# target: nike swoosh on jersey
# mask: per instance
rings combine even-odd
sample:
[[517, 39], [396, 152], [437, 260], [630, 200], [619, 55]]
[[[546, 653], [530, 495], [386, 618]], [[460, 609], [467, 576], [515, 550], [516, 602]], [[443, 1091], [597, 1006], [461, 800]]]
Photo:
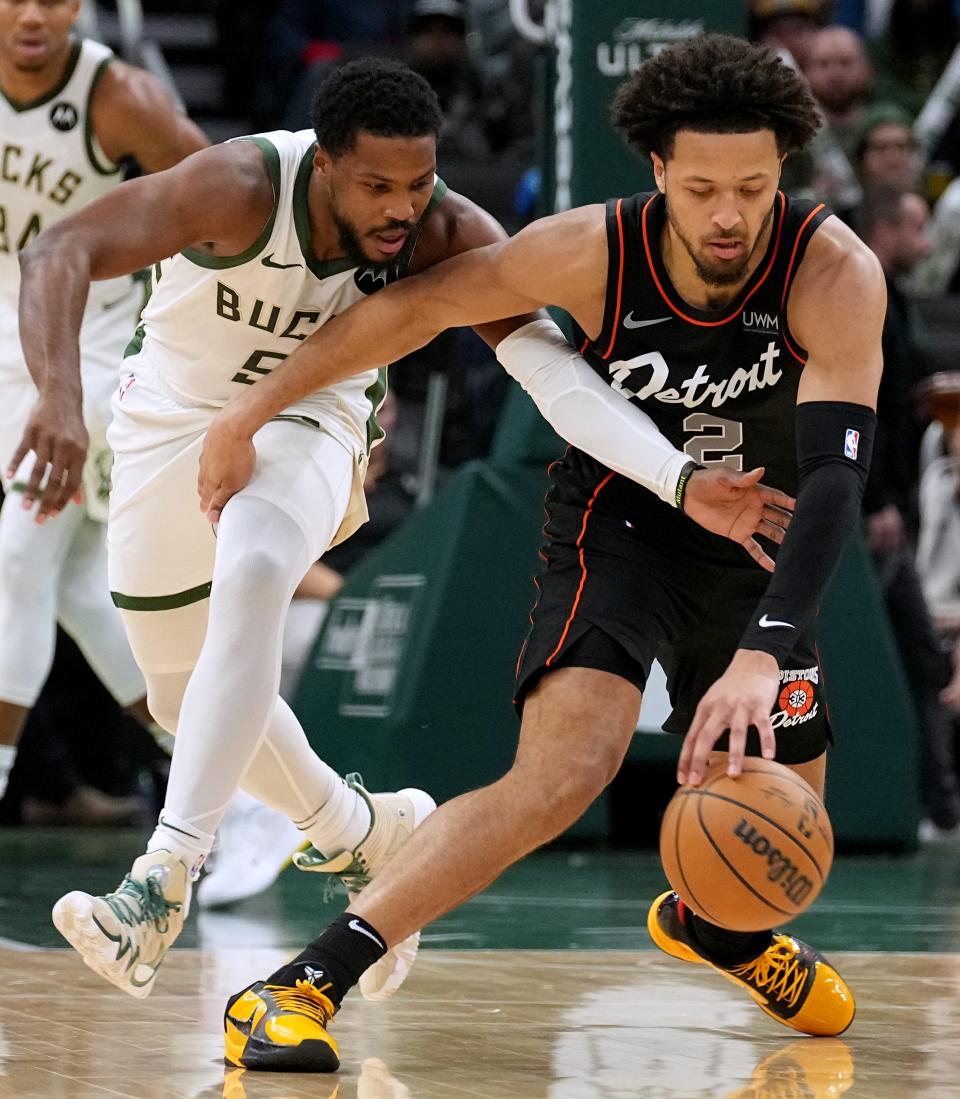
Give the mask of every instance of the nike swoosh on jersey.
[[784, 621], [772, 620], [768, 619], [765, 613], [759, 620], [760, 627], [765, 628], [780, 627], [795, 628], [794, 624]]
[[303, 263], [292, 263], [286, 264], [273, 262], [273, 252], [271, 254], [263, 258], [261, 262], [263, 266], [276, 269], [303, 268]]
[[637, 321], [632, 318], [632, 311], [623, 318], [623, 326], [628, 329], [638, 329], [666, 322], [672, 319], [670, 316], [646, 320]]

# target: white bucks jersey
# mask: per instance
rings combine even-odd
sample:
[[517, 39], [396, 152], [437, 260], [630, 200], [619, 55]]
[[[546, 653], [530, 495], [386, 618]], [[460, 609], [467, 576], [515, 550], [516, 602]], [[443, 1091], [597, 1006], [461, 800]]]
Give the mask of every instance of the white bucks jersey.
[[[219, 407], [272, 371], [318, 327], [405, 272], [361, 267], [348, 260], [320, 261], [313, 251], [307, 199], [315, 146], [313, 133], [279, 131], [240, 139], [254, 142], [262, 151], [275, 195], [273, 210], [258, 239], [242, 254], [224, 259], [191, 248], [154, 266], [152, 291], [136, 337], [128, 351], [127, 364], [134, 374], [147, 368], [169, 395], [184, 405]], [[386, 389], [386, 364], [310, 395], [284, 414], [318, 422], [353, 450], [367, 451], [382, 435], [374, 419]], [[438, 180], [425, 218], [445, 193], [446, 187]]]
[[[87, 40], [73, 44], [64, 75], [53, 89], [32, 102], [15, 102], [0, 91], [0, 311], [0, 363], [8, 369], [24, 370], [17, 332], [17, 308], [20, 283], [18, 253], [43, 230], [118, 185], [122, 178], [117, 166], [106, 159], [95, 138], [90, 119], [90, 104], [98, 83], [113, 55], [106, 46]], [[130, 308], [121, 308], [111, 316], [110, 309], [132, 302], [133, 284], [130, 277], [92, 284], [84, 326], [85, 334], [99, 343], [117, 315], [123, 314], [123, 325], [130, 325]], [[117, 373], [114, 369], [110, 385], [114, 385]]]

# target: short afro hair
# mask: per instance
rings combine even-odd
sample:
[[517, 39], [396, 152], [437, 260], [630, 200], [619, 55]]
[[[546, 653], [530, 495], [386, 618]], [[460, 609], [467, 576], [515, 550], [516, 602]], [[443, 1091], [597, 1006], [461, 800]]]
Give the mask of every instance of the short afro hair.
[[773, 130], [781, 155], [804, 148], [820, 126], [820, 114], [806, 80], [771, 51], [730, 35], [711, 34], [689, 39], [662, 52], [644, 63], [619, 89], [612, 106], [612, 121], [631, 147], [643, 156], [653, 151], [666, 161], [672, 153], [676, 134], [683, 129], [703, 133], [745, 133], [766, 129]]
[[313, 104], [312, 121], [318, 145], [334, 157], [350, 152], [355, 146], [357, 134], [362, 131], [385, 137], [420, 137], [428, 135], [439, 137], [443, 121], [442, 113], [436, 94], [425, 79], [401, 62], [379, 58], [363, 58], [339, 68], [320, 87]]

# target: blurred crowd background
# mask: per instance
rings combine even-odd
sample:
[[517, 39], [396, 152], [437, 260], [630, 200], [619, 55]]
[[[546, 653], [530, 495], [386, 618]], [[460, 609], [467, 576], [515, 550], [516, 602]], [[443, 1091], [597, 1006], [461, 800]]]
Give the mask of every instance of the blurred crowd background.
[[[924, 841], [960, 839], [960, 801], [955, 746], [960, 689], [960, 0], [750, 0], [748, 32], [806, 75], [822, 109], [824, 125], [809, 151], [787, 161], [782, 182], [787, 192], [826, 201], [876, 253], [886, 274], [889, 296], [878, 442], [864, 509], [864, 525], [922, 731]], [[489, 210], [511, 232], [549, 210], [538, 172], [543, 83], [538, 49], [515, 32], [504, 0], [143, 0], [144, 23], [134, 42], [112, 4], [87, 5], [84, 30], [165, 75], [194, 119], [215, 142], [244, 133], [306, 126], [313, 91], [333, 68], [361, 54], [377, 53], [401, 58], [431, 81], [446, 116], [438, 170], [449, 185]], [[289, 696], [328, 602], [362, 554], [399, 526], [459, 464], [488, 452], [509, 383], [490, 352], [470, 331], [450, 331], [391, 371], [387, 443], [375, 452], [368, 487], [372, 523], [319, 562], [304, 581], [290, 617], [282, 688]], [[114, 704], [69, 639], [61, 635], [54, 670], [27, 726], [0, 812], [0, 824], [94, 825], [150, 819], [161, 805], [167, 759], [163, 745]]]

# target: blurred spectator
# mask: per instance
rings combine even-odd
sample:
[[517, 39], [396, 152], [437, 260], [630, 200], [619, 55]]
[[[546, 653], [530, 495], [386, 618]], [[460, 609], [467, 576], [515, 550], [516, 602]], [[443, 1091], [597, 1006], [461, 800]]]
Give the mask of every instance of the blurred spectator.
[[811, 144], [815, 175], [812, 190], [814, 195], [838, 212], [850, 211], [860, 202], [861, 191], [853, 164], [858, 131], [871, 95], [872, 73], [863, 41], [856, 33], [842, 26], [831, 26], [815, 32], [810, 48], [805, 72], [823, 113], [824, 123]]
[[955, 179], [948, 186], [934, 208], [928, 231], [931, 247], [930, 253], [917, 266], [910, 279], [909, 286], [911, 293], [921, 297], [939, 297], [960, 289], [960, 179]]
[[[451, 188], [476, 202], [512, 231], [523, 223], [514, 212], [514, 196], [518, 183], [535, 159], [534, 142], [532, 52], [525, 46], [495, 59], [481, 57], [472, 46], [478, 39], [470, 32], [470, 5], [464, 0], [398, 0], [391, 6], [392, 18], [380, 28], [385, 35], [375, 41], [359, 36], [372, 33], [369, 19], [328, 18], [327, 5], [298, 0], [286, 0], [271, 23], [272, 57], [267, 81], [274, 105], [260, 129], [280, 124], [295, 130], [306, 126], [315, 92], [334, 68], [360, 54], [391, 53], [423, 75], [435, 90], [445, 117], [438, 153], [438, 172]], [[348, 10], [359, 12], [377, 5], [351, 5]]]
[[867, 0], [836, 0], [833, 7], [834, 18], [837, 24], [848, 27], [862, 37], [867, 35]]
[[437, 95], [444, 117], [444, 125], [441, 135], [441, 153], [482, 159], [490, 149], [485, 127], [483, 93], [480, 74], [474, 65], [467, 44], [467, 5], [461, 0], [415, 0], [405, 50], [407, 63], [428, 80]]
[[855, 220], [855, 228], [878, 258], [886, 276], [888, 303], [883, 332], [884, 369], [878, 399], [878, 430], [864, 501], [870, 545], [877, 552], [891, 552], [905, 548], [907, 530], [914, 507], [914, 496], [918, 478], [919, 448], [922, 426], [914, 410], [912, 391], [926, 375], [926, 358], [914, 332], [912, 307], [899, 282], [930, 250], [926, 230], [929, 215], [925, 201], [915, 193], [892, 187], [876, 187], [866, 190]]
[[[255, 128], [266, 130], [282, 125], [295, 130], [307, 125], [312, 94], [332, 65], [350, 60], [361, 54], [375, 52], [398, 54], [409, 25], [414, 0], [380, 0], [374, 3], [351, 0], [281, 0], [266, 25], [266, 39], [260, 75], [260, 107], [255, 120]], [[311, 78], [305, 79], [310, 70], [316, 70]]]
[[864, 497], [866, 536], [884, 594], [888, 614], [921, 729], [921, 795], [928, 817], [922, 837], [930, 839], [960, 826], [960, 788], [955, 770], [952, 723], [940, 694], [946, 683], [942, 647], [926, 606], [908, 540], [918, 473], [920, 426], [910, 394], [924, 372], [924, 357], [913, 332], [909, 304], [898, 282], [929, 250], [925, 229], [929, 213], [922, 197], [900, 188], [877, 187], [866, 190], [854, 224], [866, 244], [875, 252], [887, 279], [888, 305], [883, 334], [884, 368], [877, 405], [878, 422], [870, 473]]
[[922, 163], [917, 142], [914, 137], [909, 116], [895, 104], [878, 102], [866, 109], [855, 132], [854, 159], [859, 179], [864, 189], [878, 187], [918, 190], [921, 183]]
[[86, 663], [75, 643], [59, 629], [52, 671], [21, 733], [19, 749], [4, 797], [0, 801], [0, 824], [98, 826], [141, 821], [145, 813], [153, 814], [161, 808], [169, 759], [141, 724], [123, 712]]
[[872, 57], [875, 69], [877, 98], [895, 103], [907, 112], [911, 120], [919, 113], [960, 40], [960, 26], [953, 0], [893, 0], [885, 31], [872, 45]]
[[749, 0], [749, 24], [748, 35], [751, 40], [774, 50], [792, 67], [805, 71], [811, 47], [818, 28], [824, 23], [827, 5], [826, 0]]
[[863, 117], [865, 106], [871, 97], [872, 71], [863, 40], [854, 32], [840, 26], [830, 26], [817, 31], [811, 41], [805, 73], [824, 116], [825, 123], [847, 155], [853, 154], [857, 126]]
[[932, 376], [924, 388], [924, 398], [936, 420], [934, 426], [944, 444], [944, 453], [932, 460], [923, 472], [920, 488], [920, 534], [917, 552], [917, 567], [921, 577], [925, 597], [947, 651], [952, 653], [951, 678], [942, 695], [942, 700], [960, 714], [960, 371]]
[[[802, 70], [807, 66], [810, 47], [819, 27], [824, 20], [826, 0], [750, 0], [748, 34], [750, 39], [777, 52], [786, 64], [795, 69]], [[815, 174], [813, 154], [809, 149], [791, 153], [784, 163], [781, 178], [781, 186], [786, 193], [798, 197], [812, 197]]]

